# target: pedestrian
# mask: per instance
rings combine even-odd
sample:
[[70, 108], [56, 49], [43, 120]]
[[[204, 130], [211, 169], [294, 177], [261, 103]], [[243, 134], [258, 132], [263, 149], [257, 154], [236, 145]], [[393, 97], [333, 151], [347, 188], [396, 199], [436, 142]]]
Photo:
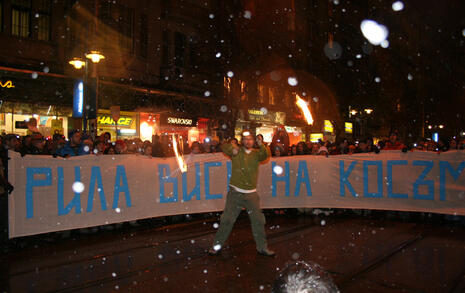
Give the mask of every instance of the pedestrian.
[[273, 157], [278, 157], [283, 156], [284, 152], [283, 147], [282, 149], [281, 145], [277, 145], [273, 147]]
[[193, 154], [201, 154], [202, 152], [202, 150], [199, 142], [196, 141], [192, 143], [191, 148], [192, 151], [190, 152]]
[[385, 150], [401, 150], [406, 146], [398, 139], [398, 135], [397, 131], [392, 131], [390, 134], [389, 140], [387, 141], [382, 149]]
[[[252, 230], [258, 254], [269, 256], [274, 256], [275, 252], [269, 249], [268, 250], [265, 232], [265, 217], [259, 206], [259, 197], [256, 190], [258, 175], [259, 164], [270, 157], [270, 151], [264, 144], [262, 138], [254, 139], [253, 135], [248, 131], [244, 131], [242, 135], [242, 147], [238, 147], [228, 143], [222, 145], [222, 151], [231, 158], [232, 164], [232, 175], [230, 179], [230, 187], [228, 192], [224, 211], [221, 217], [220, 225], [214, 239], [213, 246], [209, 251], [210, 256], [219, 254], [230, 233], [237, 218], [244, 207], [247, 211], [251, 222]], [[253, 148], [255, 140], [260, 148], [258, 149]]]
[[77, 130], [75, 130], [71, 132], [70, 139], [62, 148], [57, 149], [57, 155], [63, 157], [79, 156], [88, 154], [89, 153], [84, 150], [84, 146], [81, 141], [81, 133]]
[[163, 157], [165, 156], [164, 151], [162, 144], [158, 135], [154, 135], [153, 138], [152, 155], [154, 157]]

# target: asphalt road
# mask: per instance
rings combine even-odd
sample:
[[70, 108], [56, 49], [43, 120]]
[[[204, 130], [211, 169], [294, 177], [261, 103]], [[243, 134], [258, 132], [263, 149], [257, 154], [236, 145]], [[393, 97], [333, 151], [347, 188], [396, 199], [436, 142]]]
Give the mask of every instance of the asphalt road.
[[205, 253], [211, 244], [215, 231], [214, 223], [219, 223], [217, 215], [194, 216], [189, 220], [174, 224], [169, 224], [154, 220], [144, 222], [138, 227], [125, 226], [112, 231], [99, 231], [93, 234], [84, 234], [74, 230], [68, 238], [59, 233], [18, 239], [11, 243], [9, 251], [0, 256], [0, 292], [270, 292], [273, 283], [280, 272], [289, 264], [299, 260], [320, 265], [327, 271], [341, 292], [465, 292], [465, 226], [455, 221], [444, 221], [441, 215], [425, 216], [412, 213], [410, 218], [400, 217], [386, 217], [386, 212], [377, 212], [369, 216], [359, 216], [347, 211], [328, 216], [302, 215], [291, 216], [268, 214], [266, 229], [270, 248], [277, 252], [277, 256], [273, 258], [257, 255], [248, 220], [244, 212], [239, 219], [221, 255], [210, 256]]

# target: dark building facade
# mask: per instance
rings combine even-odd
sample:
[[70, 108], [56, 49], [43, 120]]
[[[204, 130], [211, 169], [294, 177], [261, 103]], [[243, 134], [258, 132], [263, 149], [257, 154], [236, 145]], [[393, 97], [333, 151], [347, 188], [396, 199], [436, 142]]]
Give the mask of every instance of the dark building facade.
[[[71, 129], [82, 127], [83, 119], [73, 115], [73, 102], [79, 94], [79, 83], [87, 78], [86, 88], [92, 89], [91, 93], [84, 90], [88, 102], [93, 100], [86, 109], [90, 123], [96, 128], [98, 133], [109, 131], [122, 137], [140, 137], [144, 139], [151, 139], [152, 134], [167, 134], [174, 133], [200, 140], [207, 136], [216, 136], [215, 126], [222, 113], [218, 110], [223, 101], [223, 90], [222, 63], [216, 62], [214, 42], [210, 38], [215, 34], [210, 15], [216, 8], [208, 1], [114, 1], [101, 0], [61, 1], [4, 0], [0, 3], [2, 29], [0, 39], [4, 45], [0, 48], [0, 71], [2, 102], [0, 128], [3, 132], [24, 134], [25, 130], [15, 127], [18, 121], [36, 117], [44, 134], [49, 135], [58, 130], [65, 134]], [[76, 70], [68, 61], [78, 58], [83, 61], [90, 51], [99, 51], [105, 58], [96, 64], [88, 60], [88, 65]], [[112, 106], [120, 106], [120, 121], [114, 122], [110, 110]], [[162, 117], [180, 118], [169, 120]]]
[[[327, 61], [323, 59], [321, 50], [317, 52], [315, 40], [320, 38], [314, 30], [319, 21], [327, 22], [327, 6], [319, 7], [312, 7], [310, 1], [293, 0], [279, 1], [251, 1], [243, 0], [224, 7], [217, 19], [217, 26], [226, 27], [220, 33], [218, 41], [227, 40], [225, 47], [231, 48], [231, 52], [225, 58], [225, 67], [235, 74], [232, 77], [225, 73], [224, 86], [229, 108], [233, 109], [229, 120], [233, 122], [236, 136], [246, 128], [264, 136], [266, 142], [270, 142], [277, 129], [284, 126], [289, 134], [292, 143], [311, 140], [316, 141], [320, 138], [334, 139], [336, 124], [341, 125], [342, 121], [334, 92], [323, 80], [328, 76], [321, 73], [325, 70], [320, 69]], [[296, 103], [297, 95], [307, 101], [315, 121], [312, 125], [308, 125]], [[330, 124], [335, 126], [324, 128]], [[323, 38], [328, 39], [327, 33]]]

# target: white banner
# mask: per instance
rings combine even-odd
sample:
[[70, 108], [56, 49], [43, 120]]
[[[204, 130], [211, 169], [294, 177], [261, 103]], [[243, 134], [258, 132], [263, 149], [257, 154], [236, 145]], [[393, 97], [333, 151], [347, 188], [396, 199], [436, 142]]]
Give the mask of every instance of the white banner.
[[[9, 179], [15, 188], [9, 199], [9, 238], [35, 234], [115, 223], [160, 216], [218, 211], [223, 210], [231, 165], [229, 159], [222, 154], [187, 155], [188, 173], [180, 173], [174, 158], [150, 158], [139, 155], [92, 155], [68, 158], [55, 158], [48, 156], [24, 156], [10, 152]], [[282, 208], [305, 207], [375, 209], [428, 212], [465, 215], [465, 151], [451, 151], [446, 153], [385, 151], [380, 154], [361, 154], [334, 156], [300, 156], [273, 158], [260, 166], [257, 190], [260, 196], [262, 208]], [[83, 191], [78, 194], [76, 190], [83, 187]]]

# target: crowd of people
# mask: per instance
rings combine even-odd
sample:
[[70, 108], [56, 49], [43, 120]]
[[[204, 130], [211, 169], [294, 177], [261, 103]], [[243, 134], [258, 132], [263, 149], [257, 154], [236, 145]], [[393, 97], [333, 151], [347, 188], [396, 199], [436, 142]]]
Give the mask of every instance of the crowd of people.
[[[153, 135], [152, 142], [148, 140], [144, 141], [138, 138], [132, 139], [117, 139], [113, 141], [110, 133], [106, 132], [95, 138], [76, 130], [71, 132], [68, 139], [57, 133], [50, 137], [45, 137], [37, 130], [26, 136], [21, 136], [13, 134], [5, 134], [0, 137], [0, 154], [2, 166], [0, 174], [0, 186], [4, 188], [4, 192], [11, 192], [13, 188], [8, 182], [7, 175], [8, 150], [19, 152], [22, 156], [29, 155], [50, 155], [56, 157], [68, 157], [84, 155], [102, 155], [137, 154], [152, 157], [167, 157], [174, 156], [174, 150], [172, 144], [172, 137], [168, 135]], [[452, 150], [465, 150], [465, 138], [459, 139], [453, 137], [445, 142], [440, 140], [436, 142], [430, 139], [421, 139], [407, 144], [400, 140], [397, 132], [393, 131], [388, 138], [378, 140], [376, 144], [371, 136], [361, 139], [350, 140], [346, 138], [342, 138], [333, 143], [329, 141], [307, 142], [302, 141], [293, 145], [289, 145], [289, 137], [284, 129], [278, 129], [269, 145], [273, 157], [304, 155], [319, 155], [328, 156], [346, 154], [365, 153], [374, 152], [378, 153], [383, 150], [416, 151], [423, 151], [442, 152]], [[189, 145], [185, 140], [180, 144], [180, 152], [184, 154], [204, 154], [221, 152], [221, 141], [207, 138], [201, 142], [195, 141]], [[237, 138], [228, 139], [231, 144], [241, 145]]]
[[333, 143], [329, 141], [307, 142], [302, 141], [296, 144], [289, 146], [286, 145], [286, 138], [284, 133], [284, 139], [274, 139], [270, 146], [273, 157], [283, 156], [308, 155], [325, 155], [323, 156], [362, 153], [368, 153], [373, 152], [378, 153], [383, 150], [399, 150], [404, 152], [411, 151], [423, 151], [442, 152], [452, 150], [465, 150], [465, 139], [459, 140], [454, 137], [445, 143], [440, 140], [438, 142], [428, 139], [420, 139], [411, 143], [406, 143], [400, 140], [398, 133], [393, 131], [388, 138], [381, 139], [375, 144], [372, 137], [368, 137], [357, 139], [352, 141], [346, 138], [342, 138]]
[[[148, 140], [144, 141], [138, 138], [132, 139], [119, 139], [112, 141], [111, 134], [107, 132], [95, 138], [76, 130], [70, 133], [68, 140], [62, 134], [55, 134], [51, 137], [46, 138], [37, 132], [24, 136], [9, 134], [0, 136], [0, 144], [4, 158], [8, 149], [18, 152], [22, 155], [51, 155], [57, 157], [66, 157], [92, 154], [96, 155], [133, 154], [138, 154], [155, 157], [167, 157], [174, 156], [171, 137], [167, 135], [154, 135], [152, 143]], [[329, 141], [307, 142], [302, 141], [293, 145], [289, 145], [289, 139], [286, 132], [278, 131], [269, 145], [272, 155], [276, 157], [283, 156], [308, 155], [333, 155], [378, 152], [382, 150], [398, 150], [407, 151], [415, 150], [441, 152], [451, 150], [463, 150], [465, 146], [465, 139], [458, 140], [454, 137], [445, 143], [440, 140], [436, 142], [429, 139], [421, 139], [413, 143], [408, 144], [401, 141], [398, 136], [397, 132], [392, 132], [388, 138], [379, 140], [375, 145], [373, 138], [369, 137], [352, 141], [346, 138], [342, 138], [334, 143]], [[207, 138], [202, 142], [196, 141], [189, 145], [186, 140], [180, 147], [181, 152], [185, 154], [201, 154], [221, 152], [221, 145], [219, 141]], [[227, 141], [240, 146], [240, 143], [235, 137]]]
[[[85, 155], [107, 155], [130, 154], [141, 155], [151, 157], [169, 157], [174, 155], [172, 136], [168, 135], [154, 135], [151, 142], [147, 140], [143, 142], [140, 138], [130, 139], [119, 139], [113, 140], [110, 133], [106, 132], [94, 138], [82, 132], [75, 130], [70, 133], [68, 139], [57, 133], [50, 137], [45, 137], [38, 131], [30, 131], [28, 135], [22, 136], [14, 134], [6, 134], [0, 135], [0, 194], [10, 194], [14, 188], [8, 181], [8, 150], [15, 151], [23, 155], [49, 155], [55, 157], [71, 157]], [[278, 129], [269, 145], [272, 156], [277, 157], [283, 156], [316, 155], [330, 156], [345, 154], [368, 153], [373, 152], [378, 153], [384, 150], [397, 150], [405, 152], [412, 151], [422, 151], [443, 152], [453, 150], [465, 150], [465, 138], [457, 139], [453, 137], [445, 142], [440, 140], [436, 142], [429, 139], [420, 139], [414, 142], [406, 143], [400, 140], [397, 132], [392, 132], [390, 136], [376, 141], [371, 137], [351, 140], [347, 138], [341, 138], [334, 143], [329, 141], [307, 142], [302, 141], [293, 145], [289, 145], [289, 136], [284, 129]], [[221, 142], [214, 139], [206, 138], [202, 142], [196, 141], [189, 145], [186, 141], [178, 142], [180, 152], [184, 154], [205, 154], [221, 152]], [[288, 214], [295, 209], [269, 211], [273, 213]], [[240, 141], [234, 137], [224, 142], [240, 145]], [[114, 229], [113, 225], [106, 225], [104, 229]], [[170, 221], [180, 216], [171, 216]], [[130, 225], [138, 225], [133, 220]], [[83, 228], [81, 232], [89, 229]]]

